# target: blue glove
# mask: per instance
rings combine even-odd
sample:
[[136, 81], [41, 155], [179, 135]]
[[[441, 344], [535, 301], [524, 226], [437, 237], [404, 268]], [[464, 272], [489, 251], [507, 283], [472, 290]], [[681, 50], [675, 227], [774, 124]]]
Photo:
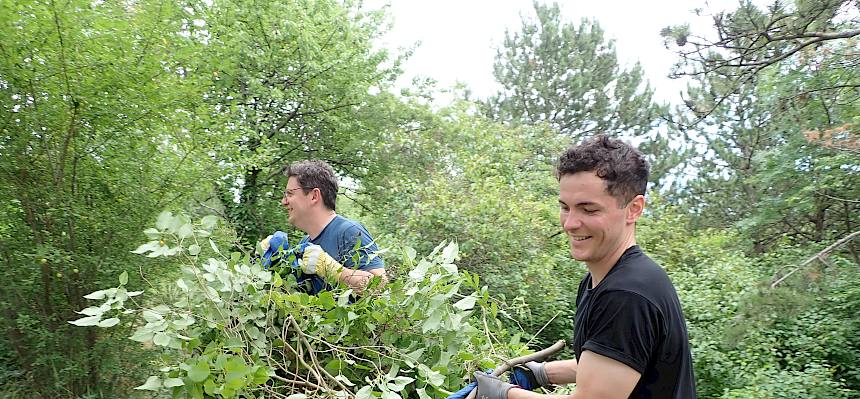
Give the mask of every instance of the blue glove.
[[477, 387], [477, 381], [475, 381], [467, 385], [463, 388], [446, 398], [449, 399], [465, 399], [468, 394], [474, 389]]
[[532, 361], [521, 365], [514, 366], [510, 375], [510, 382], [517, 385], [527, 390], [534, 390], [540, 387], [546, 387], [550, 385], [546, 374], [544, 362], [536, 362]]
[[[278, 263], [295, 251], [290, 251], [287, 233], [281, 231], [277, 231], [269, 236], [261, 242], [261, 246], [265, 251], [262, 257], [262, 265], [265, 270]], [[301, 257], [305, 247], [310, 244], [304, 242], [295, 252], [296, 257], [290, 266], [295, 268], [299, 266], [297, 259]]]

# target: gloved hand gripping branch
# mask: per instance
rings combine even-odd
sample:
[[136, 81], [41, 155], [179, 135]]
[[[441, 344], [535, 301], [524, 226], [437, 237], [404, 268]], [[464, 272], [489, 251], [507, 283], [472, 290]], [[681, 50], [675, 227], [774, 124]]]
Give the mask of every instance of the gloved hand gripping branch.
[[306, 243], [301, 244], [296, 248], [289, 248], [287, 233], [280, 231], [274, 233], [261, 241], [260, 245], [264, 252], [262, 259], [262, 266], [267, 269], [277, 264], [286, 259], [291, 255], [296, 256], [290, 266], [294, 268], [301, 268], [303, 273], [308, 274], [314, 274], [326, 278], [336, 278], [343, 268], [343, 266], [335, 260], [318, 245]]
[[322, 277], [335, 279], [344, 267], [334, 259], [318, 245], [312, 244], [304, 248], [303, 255], [299, 263], [304, 273], [311, 274], [316, 274]]
[[514, 366], [510, 378], [510, 383], [518, 385], [527, 390], [534, 390], [541, 387], [546, 387], [550, 386], [545, 368], [545, 362], [539, 362], [531, 361], [526, 363]]

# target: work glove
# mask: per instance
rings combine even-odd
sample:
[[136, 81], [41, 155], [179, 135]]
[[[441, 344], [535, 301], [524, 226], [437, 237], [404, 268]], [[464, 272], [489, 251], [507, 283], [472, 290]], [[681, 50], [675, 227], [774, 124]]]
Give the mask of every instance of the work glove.
[[335, 260], [318, 245], [311, 244], [304, 248], [304, 252], [302, 258], [299, 263], [304, 273], [309, 274], [315, 274], [322, 277], [334, 278], [344, 267]]
[[528, 390], [534, 390], [540, 387], [546, 387], [550, 385], [545, 368], [545, 362], [537, 362], [531, 361], [524, 364], [514, 366], [510, 375], [510, 382]]
[[266, 269], [280, 262], [282, 256], [286, 256], [286, 254], [281, 252], [281, 250], [289, 250], [288, 236], [285, 232], [277, 231], [273, 234], [268, 236], [260, 242], [260, 247], [263, 251], [262, 260], [262, 266]]
[[476, 399], [507, 399], [508, 391], [517, 386], [506, 382], [505, 382], [498, 378], [489, 374], [476, 371], [474, 374], [477, 382], [477, 392]]
[[465, 399], [470, 392], [477, 387], [477, 381], [469, 384], [460, 390], [455, 392], [445, 399]]

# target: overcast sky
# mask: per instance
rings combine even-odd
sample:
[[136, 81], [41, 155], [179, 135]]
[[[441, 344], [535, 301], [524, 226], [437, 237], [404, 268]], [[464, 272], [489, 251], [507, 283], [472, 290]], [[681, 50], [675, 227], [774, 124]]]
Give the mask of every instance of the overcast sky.
[[[534, 19], [532, 0], [438, 0], [430, 1], [408, 0], [388, 0], [394, 28], [384, 37], [384, 45], [390, 48], [407, 47], [419, 41], [419, 46], [405, 66], [405, 73], [399, 84], [408, 84], [414, 76], [430, 77], [437, 80], [440, 88], [450, 87], [459, 81], [467, 84], [476, 96], [485, 97], [498, 89], [491, 72], [496, 49], [503, 40], [505, 29], [518, 29], [521, 25], [521, 14]], [[666, 78], [675, 59], [674, 54], [664, 48], [659, 32], [663, 27], [690, 22], [695, 33], [709, 31], [709, 18], [694, 16], [692, 9], [702, 7], [709, 11], [736, 7], [738, 0], [709, 0], [706, 7], [706, 0], [588, 0], [559, 1], [564, 19], [578, 23], [582, 17], [596, 19], [606, 32], [607, 37], [615, 39], [616, 50], [623, 65], [632, 65], [636, 60], [640, 62], [659, 100], [677, 102], [684, 83]], [[386, 0], [370, 0], [366, 4], [372, 7], [386, 3]]]

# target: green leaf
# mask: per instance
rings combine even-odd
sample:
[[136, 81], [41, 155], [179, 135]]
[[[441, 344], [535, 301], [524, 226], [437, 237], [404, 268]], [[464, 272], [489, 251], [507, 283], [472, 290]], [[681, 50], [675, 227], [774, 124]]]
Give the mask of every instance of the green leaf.
[[473, 294], [463, 298], [457, 302], [453, 306], [460, 310], [468, 310], [474, 308], [475, 303], [477, 298]]
[[111, 327], [116, 325], [120, 322], [119, 318], [109, 318], [98, 323], [99, 328], [100, 327], [105, 328]]
[[73, 321], [69, 321], [69, 323], [78, 326], [95, 326], [99, 324], [101, 316], [96, 314], [95, 316], [91, 316], [78, 319]]
[[98, 306], [96, 307], [89, 307], [77, 312], [75, 313], [77, 313], [89, 316], [96, 316], [101, 315], [106, 311], [110, 309], [110, 306]]
[[444, 384], [445, 380], [445, 376], [441, 373], [433, 370], [423, 364], [419, 364], [419, 372], [432, 386], [440, 387]]
[[156, 223], [156, 228], [163, 231], [168, 228], [173, 220], [173, 216], [171, 212], [167, 211], [163, 211], [158, 217]]
[[383, 391], [382, 394], [381, 398], [384, 399], [402, 399], [400, 395], [395, 392], [387, 391]]
[[372, 397], [372, 390], [371, 386], [364, 386], [358, 391], [356, 393], [355, 399], [371, 399]]
[[153, 332], [142, 328], [136, 331], [129, 339], [139, 342], [144, 342], [149, 341], [153, 338], [154, 334]]
[[442, 312], [437, 309], [433, 311], [431, 315], [422, 323], [422, 332], [425, 333], [432, 331], [438, 330], [441, 322], [442, 316]]
[[201, 223], [202, 227], [208, 230], [209, 230], [213, 229], [216, 225], [218, 220], [218, 217], [214, 215], [208, 215], [204, 217], [203, 217], [201, 221]]
[[191, 244], [188, 249], [189, 255], [193, 256], [197, 256], [201, 251], [201, 249], [199, 245], [197, 244]]
[[121, 273], [119, 277], [119, 282], [122, 287], [128, 283], [128, 273], [125, 271]]
[[210, 370], [208, 361], [204, 360], [199, 360], [188, 372], [188, 377], [191, 381], [196, 382], [202, 382], [206, 380], [210, 374]]
[[213, 240], [211, 239], [207, 240], [209, 241], [210, 245], [214, 252], [220, 254], [220, 252], [217, 247], [217, 246]]
[[397, 392], [401, 391], [410, 383], [414, 381], [414, 378], [403, 376], [398, 376], [393, 379], [393, 381], [389, 381], [386, 385], [387, 388], [393, 391], [397, 391]]
[[184, 239], [192, 235], [193, 233], [193, 227], [190, 223], [186, 223], [181, 226], [178, 230], [177, 235], [178, 235], [180, 239]]
[[288, 395], [286, 399], [307, 399], [307, 395], [302, 393], [296, 393], [294, 394]]
[[325, 310], [331, 309], [335, 307], [336, 303], [332, 293], [329, 291], [321, 291], [318, 295], [320, 306]]
[[159, 377], [155, 376], [150, 376], [143, 385], [133, 388], [136, 390], [146, 390], [157, 391], [162, 387], [162, 383]]
[[142, 254], [150, 251], [154, 251], [160, 248], [161, 246], [158, 240], [154, 240], [156, 241], [151, 241], [141, 245], [131, 252], [137, 254]]
[[458, 244], [455, 242], [450, 242], [444, 249], [442, 255], [444, 262], [442, 263], [453, 263], [457, 259], [459, 250]]
[[104, 299], [106, 296], [106, 290], [98, 290], [84, 296], [84, 298], [93, 300], [97, 300]]
[[184, 385], [184, 382], [179, 378], [166, 378], [163, 383], [163, 387], [170, 388]]
[[158, 332], [153, 338], [153, 342], [155, 345], [164, 346], [168, 346], [170, 342], [170, 336], [162, 332]]

